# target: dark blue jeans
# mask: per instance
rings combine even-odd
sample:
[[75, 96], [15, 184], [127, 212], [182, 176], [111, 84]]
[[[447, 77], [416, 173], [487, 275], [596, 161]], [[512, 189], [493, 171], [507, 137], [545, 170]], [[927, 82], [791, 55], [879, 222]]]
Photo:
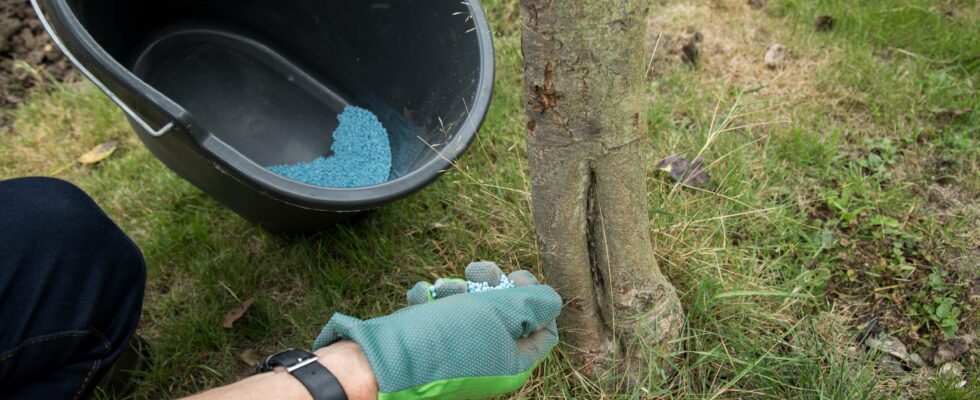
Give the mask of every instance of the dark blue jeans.
[[138, 324], [145, 285], [145, 264], [140, 250], [103, 212], [84, 192], [67, 182], [46, 178], [24, 178], [0, 181], [0, 399], [82, 399], [88, 397], [101, 377], [127, 345]]

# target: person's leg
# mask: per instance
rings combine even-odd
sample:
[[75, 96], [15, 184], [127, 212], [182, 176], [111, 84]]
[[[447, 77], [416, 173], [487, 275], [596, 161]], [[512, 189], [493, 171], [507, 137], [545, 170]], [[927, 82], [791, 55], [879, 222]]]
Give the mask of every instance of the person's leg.
[[119, 355], [136, 329], [141, 309], [145, 282], [145, 267], [141, 251], [101, 210], [84, 192], [67, 182], [46, 178], [24, 178], [0, 181], [0, 395], [5, 399], [79, 399], [88, 397], [100, 377]]

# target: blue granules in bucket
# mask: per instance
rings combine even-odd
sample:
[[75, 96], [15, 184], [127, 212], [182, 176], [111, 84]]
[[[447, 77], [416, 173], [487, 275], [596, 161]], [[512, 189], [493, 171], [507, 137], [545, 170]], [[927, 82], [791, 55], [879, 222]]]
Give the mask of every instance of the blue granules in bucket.
[[382, 183], [388, 180], [392, 163], [392, 155], [387, 132], [373, 113], [365, 109], [348, 105], [338, 117], [339, 125], [333, 133], [332, 156], [318, 158], [310, 162], [287, 165], [280, 165], [268, 167], [270, 171], [290, 179], [314, 185], [329, 187], [360, 187]]

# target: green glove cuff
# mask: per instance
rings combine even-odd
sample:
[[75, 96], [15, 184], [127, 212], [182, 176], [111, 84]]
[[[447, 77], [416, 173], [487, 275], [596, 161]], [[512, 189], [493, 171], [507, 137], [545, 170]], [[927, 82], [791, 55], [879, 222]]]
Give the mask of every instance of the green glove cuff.
[[455, 398], [468, 399], [475, 399], [489, 397], [513, 392], [521, 388], [525, 383], [539, 363], [524, 372], [508, 376], [486, 376], [457, 378], [430, 382], [422, 385], [391, 393], [379, 393], [379, 400], [445, 399]]

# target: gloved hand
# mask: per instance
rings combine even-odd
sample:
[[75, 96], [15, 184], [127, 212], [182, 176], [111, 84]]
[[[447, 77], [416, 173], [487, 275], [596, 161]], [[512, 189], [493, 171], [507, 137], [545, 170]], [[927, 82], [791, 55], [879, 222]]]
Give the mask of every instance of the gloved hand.
[[[561, 305], [561, 298], [551, 287], [539, 284], [529, 272], [521, 270], [509, 274], [509, 279], [517, 287], [476, 293], [466, 293], [467, 282], [460, 280], [438, 280], [434, 286], [421, 281], [406, 294], [410, 306], [389, 315], [364, 321], [338, 313], [334, 314], [314, 343], [314, 350], [347, 338], [357, 343], [369, 361], [379, 387], [379, 399], [414, 399], [425, 398], [462, 399], [483, 398], [515, 391], [522, 386], [536, 365], [558, 342], [556, 321]], [[503, 273], [494, 263], [471, 263], [466, 270], [467, 280], [497, 286]]]

